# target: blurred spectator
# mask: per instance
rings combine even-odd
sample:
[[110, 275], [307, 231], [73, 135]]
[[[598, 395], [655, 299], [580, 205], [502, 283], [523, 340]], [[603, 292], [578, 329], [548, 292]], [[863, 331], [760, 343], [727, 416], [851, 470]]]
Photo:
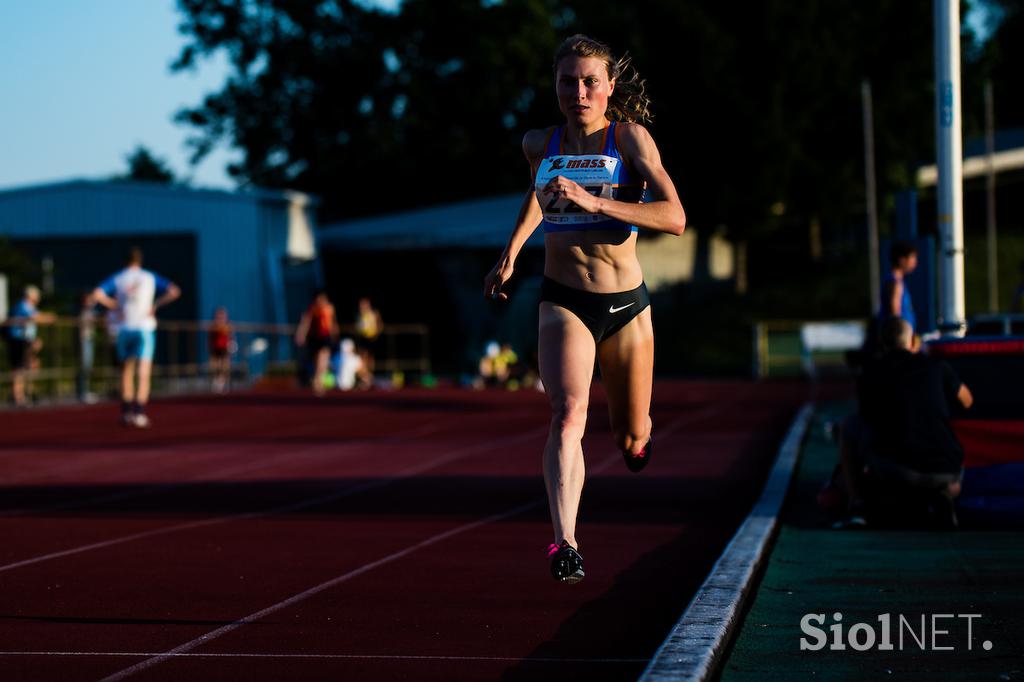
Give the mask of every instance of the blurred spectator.
[[317, 292], [311, 305], [302, 315], [295, 336], [295, 341], [298, 346], [305, 348], [313, 365], [311, 380], [313, 390], [316, 395], [322, 395], [325, 391], [331, 350], [339, 340], [339, 328], [335, 310], [324, 290]]
[[518, 369], [518, 356], [508, 343], [500, 344], [496, 341], [491, 341], [486, 345], [484, 354], [479, 363], [479, 375], [474, 387], [480, 388], [487, 386], [503, 386], [511, 388], [518, 388], [519, 384]]
[[859, 351], [853, 351], [846, 354], [847, 362], [856, 369], [862, 369], [866, 364], [878, 359], [883, 352], [880, 336], [882, 324], [889, 318], [900, 318], [908, 322], [915, 334], [911, 347], [915, 353], [920, 347], [920, 340], [916, 333], [916, 318], [910, 293], [905, 280], [917, 267], [918, 257], [915, 245], [905, 241], [892, 243], [890, 250], [890, 271], [884, 275], [880, 295], [880, 308], [868, 323], [863, 346]]
[[911, 352], [914, 335], [909, 323], [902, 318], [889, 318], [880, 325], [883, 355], [866, 367], [858, 382], [858, 413], [846, 419], [842, 427], [840, 447], [840, 465], [848, 502], [848, 516], [835, 527], [864, 526], [871, 515], [883, 524], [904, 520], [887, 516], [906, 502], [922, 501], [931, 506], [931, 519], [947, 527], [957, 524], [952, 501], [959, 493], [962, 473], [963, 451], [950, 425], [951, 414], [957, 405], [970, 408], [973, 396], [946, 362]]
[[12, 395], [15, 406], [27, 407], [31, 391], [27, 379], [31, 370], [38, 366], [36, 356], [42, 347], [42, 342], [37, 333], [37, 324], [51, 323], [56, 319], [53, 314], [40, 312], [37, 307], [41, 299], [40, 289], [33, 285], [25, 286], [23, 296], [14, 307], [8, 322], [7, 341], [10, 365], [12, 373]]
[[125, 268], [106, 279], [92, 291], [92, 299], [109, 310], [117, 312], [117, 354], [121, 369], [122, 425], [146, 428], [151, 424], [145, 410], [150, 394], [152, 362], [155, 349], [156, 310], [180, 297], [181, 293], [177, 285], [158, 275], [142, 268], [143, 251], [136, 247], [130, 250]]
[[214, 318], [207, 334], [210, 372], [213, 390], [218, 393], [223, 393], [227, 391], [229, 386], [231, 373], [231, 357], [237, 350], [237, 345], [234, 339], [233, 329], [229, 321], [226, 308], [218, 307], [214, 313]]
[[378, 351], [379, 342], [383, 329], [383, 322], [381, 314], [372, 304], [371, 300], [367, 297], [361, 297], [358, 302], [358, 307], [355, 324], [356, 330], [356, 347], [362, 362], [360, 374], [360, 382], [365, 388], [372, 385], [375, 368], [375, 362]]
[[356, 352], [354, 341], [348, 337], [341, 340], [339, 353], [337, 357], [336, 372], [336, 386], [341, 390], [350, 390], [356, 387], [361, 381], [360, 373], [363, 368], [362, 360]]
[[912, 243], [901, 241], [893, 244], [890, 250], [891, 271], [884, 277], [881, 295], [881, 309], [879, 313], [879, 319], [883, 321], [891, 317], [901, 318], [909, 324], [913, 333], [917, 333], [916, 324], [916, 318], [909, 290], [904, 280], [916, 269], [918, 256], [917, 251]]
[[79, 401], [87, 403], [96, 402], [96, 396], [90, 390], [90, 379], [95, 360], [95, 328], [96, 318], [94, 310], [94, 302], [89, 292], [83, 292], [80, 299], [80, 306], [78, 318], [78, 338], [79, 366], [76, 378], [76, 391]]

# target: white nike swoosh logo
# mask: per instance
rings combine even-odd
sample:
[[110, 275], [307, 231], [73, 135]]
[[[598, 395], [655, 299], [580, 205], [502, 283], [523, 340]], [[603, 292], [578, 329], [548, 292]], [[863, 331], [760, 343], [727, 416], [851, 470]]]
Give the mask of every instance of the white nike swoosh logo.
[[637, 302], [635, 301], [628, 304], [617, 308], [613, 306], [609, 308], [609, 313], [615, 313], [620, 311], [631, 306]]

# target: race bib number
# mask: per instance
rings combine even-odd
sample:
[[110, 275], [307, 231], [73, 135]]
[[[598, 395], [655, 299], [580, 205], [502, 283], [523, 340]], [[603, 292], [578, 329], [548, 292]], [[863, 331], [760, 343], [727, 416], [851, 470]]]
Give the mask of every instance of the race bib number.
[[579, 184], [589, 193], [595, 196], [609, 199], [614, 198], [613, 181], [619, 160], [605, 155], [573, 155], [547, 157], [542, 161], [536, 177], [535, 190], [546, 221], [558, 224], [598, 223], [612, 220], [608, 216], [586, 213], [576, 204], [558, 195], [545, 193], [543, 189], [554, 177], [563, 176]]

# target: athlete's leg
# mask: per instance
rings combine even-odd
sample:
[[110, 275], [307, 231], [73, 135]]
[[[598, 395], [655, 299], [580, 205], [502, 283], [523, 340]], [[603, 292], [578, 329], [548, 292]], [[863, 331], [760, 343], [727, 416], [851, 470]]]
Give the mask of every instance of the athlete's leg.
[[330, 348], [324, 347], [317, 351], [315, 366], [315, 371], [313, 381], [313, 389], [315, 394], [319, 395], [324, 393], [326, 389], [324, 382], [324, 377], [328, 369], [330, 357]]
[[127, 357], [122, 360], [121, 377], [121, 389], [122, 401], [127, 404], [133, 403], [136, 398], [134, 376], [136, 371], [137, 361], [136, 357]]
[[155, 331], [149, 330], [138, 333], [138, 358], [137, 362], [138, 368], [138, 383], [135, 400], [140, 413], [147, 403], [150, 395], [152, 365], [155, 349]]
[[543, 457], [543, 467], [556, 545], [564, 540], [576, 548], [575, 527], [585, 474], [582, 440], [586, 424], [588, 404], [594, 366], [595, 346], [592, 334], [577, 317], [565, 309], [543, 301], [540, 305], [539, 340], [538, 354], [540, 374], [552, 407], [551, 426]]
[[650, 438], [652, 423], [649, 415], [653, 383], [654, 341], [650, 307], [647, 307], [624, 327], [609, 337], [603, 339], [597, 348], [597, 357], [608, 399], [610, 419], [616, 443], [620, 450], [636, 455], [640, 453]]
[[138, 367], [138, 386], [136, 394], [136, 402], [143, 407], [147, 404], [150, 395], [152, 364], [152, 359], [140, 359], [137, 361]]
[[27, 405], [26, 388], [25, 390], [27, 370], [20, 368], [16, 368], [12, 374], [12, 393], [15, 405], [20, 407]]

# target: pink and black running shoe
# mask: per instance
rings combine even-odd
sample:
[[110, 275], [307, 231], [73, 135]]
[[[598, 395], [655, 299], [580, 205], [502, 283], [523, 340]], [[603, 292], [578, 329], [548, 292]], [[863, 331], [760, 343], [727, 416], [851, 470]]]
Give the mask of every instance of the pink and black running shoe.
[[583, 561], [582, 557], [575, 548], [571, 546], [568, 542], [563, 540], [560, 545], [553, 544], [549, 545], [547, 554], [551, 564], [551, 573], [555, 579], [568, 584], [574, 584], [579, 582], [584, 578]]
[[651, 458], [652, 444], [652, 439], [649, 439], [647, 443], [639, 454], [634, 454], [628, 451], [623, 451], [623, 456], [627, 467], [631, 472], [638, 473], [647, 466]]

